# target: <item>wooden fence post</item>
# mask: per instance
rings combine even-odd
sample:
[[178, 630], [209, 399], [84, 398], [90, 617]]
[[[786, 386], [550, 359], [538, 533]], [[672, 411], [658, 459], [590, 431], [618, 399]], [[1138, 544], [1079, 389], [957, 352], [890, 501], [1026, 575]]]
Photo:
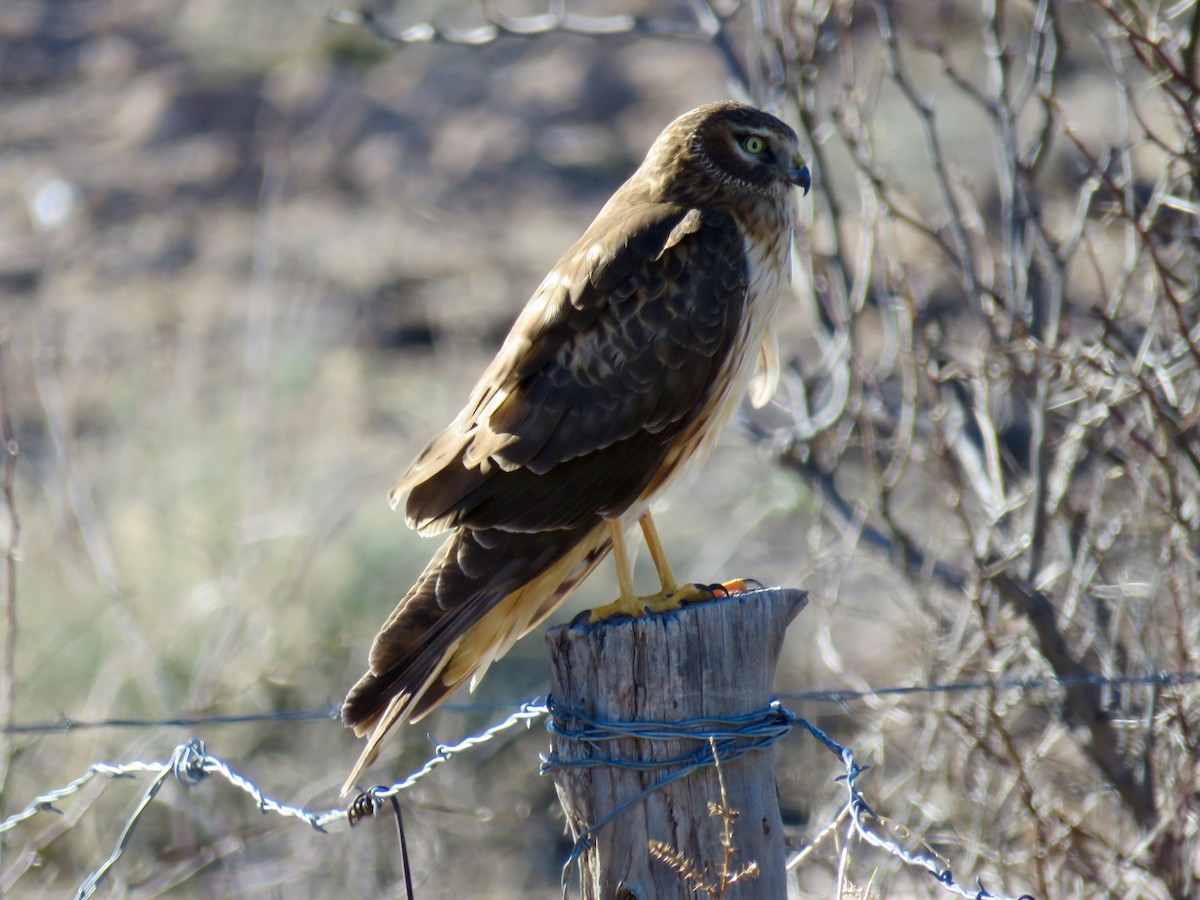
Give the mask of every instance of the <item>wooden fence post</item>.
[[[556, 705], [598, 721], [679, 721], [707, 717], [726, 718], [764, 710], [769, 703], [773, 678], [787, 625], [807, 602], [803, 590], [761, 589], [644, 618], [556, 627], [546, 634], [551, 660], [551, 695]], [[648, 841], [659, 841], [719, 882], [724, 860], [721, 819], [710, 814], [709, 803], [721, 802], [717, 768], [708, 764], [644, 796], [593, 832], [578, 862], [583, 900], [689, 900], [697, 894], [676, 867], [650, 855]], [[771, 750], [754, 750], [721, 765], [728, 806], [737, 811], [732, 836], [736, 852], [725, 870], [733, 873], [752, 861], [757, 864], [758, 876], [729, 885], [720, 896], [728, 899], [786, 897], [785, 850]], [[573, 767], [553, 768], [558, 794], [575, 837], [673, 771], [605, 766]], [[649, 740], [627, 737], [592, 744], [554, 733], [552, 746], [557, 759], [565, 764], [584, 759], [618, 759], [654, 763], [709, 748], [694, 740]]]

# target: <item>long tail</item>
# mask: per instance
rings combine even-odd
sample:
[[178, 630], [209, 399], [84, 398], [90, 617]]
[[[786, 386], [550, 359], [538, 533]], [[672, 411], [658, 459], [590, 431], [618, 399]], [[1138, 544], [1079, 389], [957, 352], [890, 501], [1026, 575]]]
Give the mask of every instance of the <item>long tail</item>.
[[491, 663], [505, 654], [518, 639], [541, 623], [601, 561], [610, 548], [608, 526], [601, 521], [579, 529], [522, 534], [495, 530], [458, 529], [443, 544], [376, 636], [370, 655], [370, 669], [348, 694], [342, 710], [342, 720], [360, 736], [371, 736], [341, 791], [349, 793], [376, 757], [383, 738], [396, 725], [419, 720], [469, 679], [473, 688]]

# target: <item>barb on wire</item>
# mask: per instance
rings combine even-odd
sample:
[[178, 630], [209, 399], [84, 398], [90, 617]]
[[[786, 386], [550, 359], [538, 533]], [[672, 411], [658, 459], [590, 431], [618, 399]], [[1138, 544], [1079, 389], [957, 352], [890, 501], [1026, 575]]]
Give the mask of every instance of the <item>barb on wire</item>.
[[[364, 789], [356, 802], [361, 803], [363, 795], [371, 799], [373, 811], [378, 811], [384, 801], [409, 788], [447, 760], [491, 740], [501, 733], [519, 724], [530, 724], [548, 713], [547, 698], [539, 698], [524, 704], [504, 720], [475, 735], [469, 737], [453, 745], [435, 743], [434, 754], [422, 767], [404, 779], [387, 786], [382, 785]], [[366, 813], [360, 805], [360, 814], [351, 820], [352, 826]]]
[[133, 762], [119, 765], [103, 763], [93, 763], [86, 773], [63, 786], [46, 792], [35, 798], [25, 809], [8, 817], [0, 822], [0, 834], [8, 831], [41, 812], [52, 812], [59, 813], [56, 803], [71, 796], [80, 790], [98, 775], [103, 775], [112, 779], [130, 777], [136, 774], [147, 773], [161, 774], [165, 764], [155, 763]]

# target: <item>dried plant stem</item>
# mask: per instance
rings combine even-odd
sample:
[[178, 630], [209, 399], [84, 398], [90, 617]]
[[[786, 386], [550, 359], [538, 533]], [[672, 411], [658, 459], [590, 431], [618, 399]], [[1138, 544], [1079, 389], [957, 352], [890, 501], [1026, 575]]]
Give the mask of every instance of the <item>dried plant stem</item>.
[[5, 525], [3, 609], [4, 637], [0, 652], [0, 797], [4, 797], [11, 756], [11, 736], [7, 731], [12, 722], [15, 685], [18, 623], [17, 567], [19, 548], [20, 526], [15, 493], [15, 471], [19, 448], [13, 428], [5, 366], [9, 345], [0, 342], [0, 451], [3, 457], [0, 466], [0, 493], [3, 497], [6, 519]]

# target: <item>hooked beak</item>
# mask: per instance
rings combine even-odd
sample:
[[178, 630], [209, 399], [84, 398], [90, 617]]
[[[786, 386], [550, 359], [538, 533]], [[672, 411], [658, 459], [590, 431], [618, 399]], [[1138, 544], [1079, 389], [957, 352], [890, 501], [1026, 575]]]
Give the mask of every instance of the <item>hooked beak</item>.
[[809, 191], [811, 183], [810, 172], [799, 152], [793, 154], [789, 162], [777, 161], [772, 168], [777, 176], [791, 184], [802, 188], [806, 196]]
[[792, 158], [790, 167], [780, 167], [780, 175], [791, 184], [802, 188], [804, 195], [808, 194], [811, 184], [810, 171], [801, 156], [797, 153]]

